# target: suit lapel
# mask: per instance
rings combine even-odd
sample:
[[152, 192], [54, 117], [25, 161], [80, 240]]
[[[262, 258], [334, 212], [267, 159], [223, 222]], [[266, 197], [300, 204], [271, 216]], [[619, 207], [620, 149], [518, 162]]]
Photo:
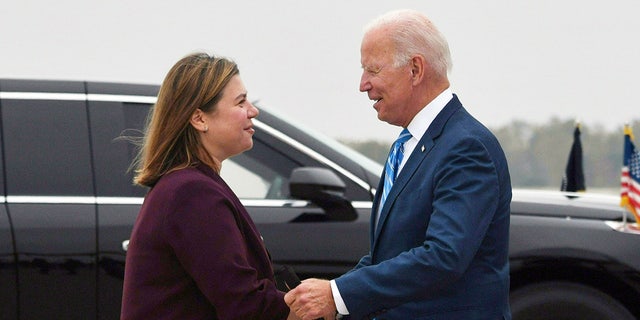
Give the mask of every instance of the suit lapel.
[[[390, 214], [390, 210], [393, 206], [397, 197], [402, 191], [413, 176], [417, 170], [427, 157], [434, 146], [437, 138], [442, 132], [445, 124], [453, 114], [455, 112], [462, 107], [455, 93], [453, 98], [438, 115], [431, 124], [416, 146], [399, 174], [390, 191], [383, 207], [380, 212], [380, 217], [374, 231], [372, 228], [372, 254], [377, 243], [380, 234]], [[372, 218], [372, 227], [375, 222], [375, 217], [374, 213], [378, 211], [379, 200], [380, 196], [378, 191], [375, 198], [376, 205], [373, 207]], [[380, 183], [377, 190], [381, 191], [382, 183]], [[383, 172], [382, 178], [385, 173]]]

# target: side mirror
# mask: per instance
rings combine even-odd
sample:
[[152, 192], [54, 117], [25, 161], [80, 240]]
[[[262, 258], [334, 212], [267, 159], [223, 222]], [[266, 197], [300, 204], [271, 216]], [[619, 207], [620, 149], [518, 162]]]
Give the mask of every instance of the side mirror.
[[310, 201], [323, 209], [328, 217], [332, 221], [352, 221], [357, 219], [357, 213], [349, 200], [344, 197], [344, 191], [347, 189], [345, 183], [332, 171], [326, 168], [314, 167], [301, 167], [293, 170], [290, 177], [289, 182], [290, 192], [293, 197]]

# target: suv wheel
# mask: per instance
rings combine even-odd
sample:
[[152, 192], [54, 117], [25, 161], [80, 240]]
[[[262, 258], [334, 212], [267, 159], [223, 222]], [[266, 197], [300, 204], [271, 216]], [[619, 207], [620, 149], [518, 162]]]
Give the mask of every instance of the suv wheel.
[[568, 282], [546, 282], [524, 286], [514, 291], [510, 295], [511, 312], [514, 320], [571, 320], [575, 319], [588, 320], [607, 320], [611, 319], [622, 320], [632, 320], [636, 319], [625, 307], [612, 297], [602, 292], [587, 286]]

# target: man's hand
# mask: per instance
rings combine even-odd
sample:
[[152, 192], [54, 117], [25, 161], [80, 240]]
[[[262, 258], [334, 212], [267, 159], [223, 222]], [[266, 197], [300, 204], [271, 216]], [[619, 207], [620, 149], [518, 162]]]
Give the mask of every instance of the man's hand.
[[290, 311], [289, 316], [288, 314], [287, 320], [300, 320], [300, 318], [292, 311]]
[[287, 293], [284, 298], [286, 303], [288, 304], [292, 312], [295, 312], [297, 316], [304, 320], [311, 320], [320, 319], [331, 320], [335, 318], [336, 308], [331, 289], [330, 282], [326, 280], [314, 279], [305, 279], [302, 283], [292, 290]]

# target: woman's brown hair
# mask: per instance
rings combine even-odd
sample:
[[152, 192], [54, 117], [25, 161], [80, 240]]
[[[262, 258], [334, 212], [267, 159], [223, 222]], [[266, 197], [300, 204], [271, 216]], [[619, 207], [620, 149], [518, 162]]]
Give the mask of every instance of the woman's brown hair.
[[146, 127], [142, 146], [135, 162], [136, 172], [134, 183], [152, 188], [162, 176], [173, 171], [203, 163], [219, 171], [221, 165], [207, 153], [198, 138], [198, 132], [190, 123], [191, 116], [199, 108], [205, 113], [213, 112], [217, 103], [222, 95], [222, 91], [232, 77], [239, 74], [237, 64], [229, 59], [211, 56], [205, 53], [194, 53], [179, 60], [170, 70], [166, 76], [159, 90], [158, 98]]

